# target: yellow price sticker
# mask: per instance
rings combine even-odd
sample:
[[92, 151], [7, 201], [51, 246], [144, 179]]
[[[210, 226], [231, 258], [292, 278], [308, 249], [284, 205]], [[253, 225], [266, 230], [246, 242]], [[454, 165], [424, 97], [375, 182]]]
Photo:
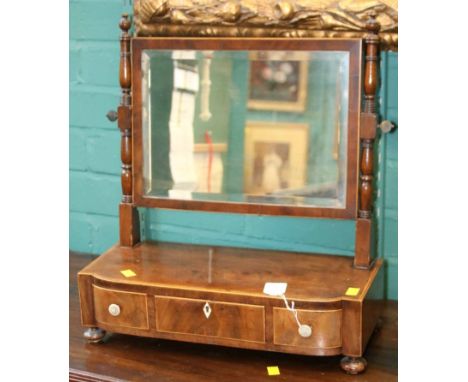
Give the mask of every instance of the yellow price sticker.
[[130, 269], [125, 269], [127, 270], [122, 270], [120, 271], [123, 276], [127, 277], [127, 278], [136, 276], [136, 273]]
[[280, 371], [278, 366], [268, 366], [267, 369], [268, 375], [271, 376], [280, 375]]
[[346, 291], [345, 295], [348, 296], [357, 296], [359, 294], [360, 288], [349, 287]]

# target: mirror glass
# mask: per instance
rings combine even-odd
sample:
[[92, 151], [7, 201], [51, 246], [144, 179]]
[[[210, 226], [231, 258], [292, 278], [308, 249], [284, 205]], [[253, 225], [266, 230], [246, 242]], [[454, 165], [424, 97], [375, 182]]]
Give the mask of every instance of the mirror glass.
[[144, 50], [142, 54], [142, 121], [144, 190], [145, 196], [172, 199], [311, 206], [315, 207], [344, 208], [346, 198], [349, 64], [349, 52], [341, 51], [213, 51], [191, 50]]

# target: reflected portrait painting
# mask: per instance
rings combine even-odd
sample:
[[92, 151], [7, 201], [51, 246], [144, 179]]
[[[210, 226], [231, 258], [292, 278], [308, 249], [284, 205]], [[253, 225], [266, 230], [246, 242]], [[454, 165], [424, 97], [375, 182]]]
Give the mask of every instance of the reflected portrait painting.
[[251, 194], [271, 194], [281, 190], [302, 187], [306, 181], [308, 138], [308, 124], [292, 123], [248, 122], [245, 131], [245, 167], [244, 171], [245, 177], [244, 192]]
[[281, 189], [288, 188], [289, 182], [289, 144], [285, 143], [267, 142], [256, 142], [254, 145], [254, 164], [252, 178], [252, 188], [251, 192], [256, 193], [263, 193], [267, 194]]

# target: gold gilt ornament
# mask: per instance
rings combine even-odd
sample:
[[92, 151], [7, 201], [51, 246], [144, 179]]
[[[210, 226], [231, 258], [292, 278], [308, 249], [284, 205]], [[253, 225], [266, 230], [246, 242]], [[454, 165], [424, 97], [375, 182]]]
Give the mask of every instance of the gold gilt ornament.
[[311, 37], [360, 38], [366, 34], [365, 24], [370, 13], [374, 14], [381, 26], [379, 35], [384, 49], [397, 49], [398, 41], [398, 5], [396, 0], [252, 0], [134, 0], [134, 19], [137, 36], [212, 36], [235, 37]]

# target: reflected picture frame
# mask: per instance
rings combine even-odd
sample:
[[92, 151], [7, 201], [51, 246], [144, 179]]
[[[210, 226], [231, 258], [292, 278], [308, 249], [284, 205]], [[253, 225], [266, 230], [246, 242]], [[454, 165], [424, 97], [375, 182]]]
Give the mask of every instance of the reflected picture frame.
[[[274, 65], [276, 61], [260, 55], [263, 53], [272, 53], [270, 52], [251, 52], [249, 56], [250, 61], [249, 76], [249, 89], [248, 108], [254, 110], [269, 110], [287, 112], [303, 112], [306, 108], [308, 80], [308, 61], [309, 57], [306, 52], [274, 52], [278, 54], [288, 55], [282, 59], [281, 63], [288, 65], [283, 69]], [[277, 77], [285, 83], [281, 83], [274, 80]], [[292, 88], [294, 91], [287, 91]]]
[[[309, 144], [310, 126], [306, 123], [275, 122], [249, 121], [245, 126], [244, 149], [244, 192], [251, 195], [260, 194], [266, 194], [280, 189], [297, 188], [303, 187], [307, 181], [307, 159]], [[294, 162], [294, 167], [288, 164]], [[274, 177], [278, 179], [266, 179]], [[267, 163], [271, 164], [269, 169]]]

